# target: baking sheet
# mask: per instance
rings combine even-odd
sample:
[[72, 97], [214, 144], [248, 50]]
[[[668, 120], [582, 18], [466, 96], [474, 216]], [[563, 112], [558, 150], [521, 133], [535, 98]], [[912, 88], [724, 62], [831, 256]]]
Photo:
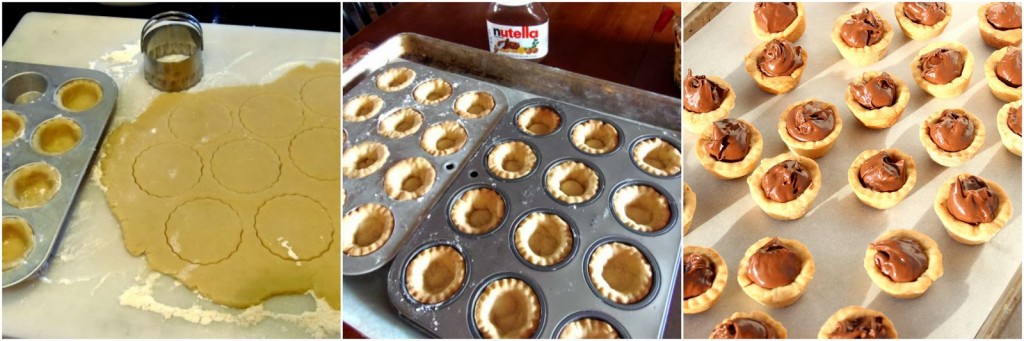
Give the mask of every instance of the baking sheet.
[[[693, 228], [684, 238], [684, 244], [713, 247], [729, 265], [728, 283], [718, 303], [701, 314], [684, 316], [684, 338], [707, 338], [714, 326], [735, 312], [764, 311], [787, 327], [791, 338], [815, 338], [820, 327], [839, 308], [857, 304], [883, 312], [892, 320], [901, 338], [974, 338], [1021, 263], [1021, 158], [1006, 150], [996, 131], [996, 112], [1004, 103], [992, 95], [984, 77], [984, 61], [996, 50], [983, 43], [978, 32], [977, 8], [982, 3], [954, 3], [952, 21], [941, 36], [927, 41], [912, 41], [901, 32], [894, 16], [893, 3], [806, 3], [807, 31], [796, 43], [808, 51], [808, 65], [798, 88], [777, 97], [759, 90], [743, 66], [744, 56], [760, 42], [751, 31], [749, 20], [752, 3], [732, 4], [684, 44], [683, 69], [692, 68], [694, 73], [721, 76], [731, 85], [738, 96], [730, 117], [751, 121], [764, 136], [764, 157], [772, 157], [788, 150], [775, 130], [779, 114], [790, 104], [813, 97], [836, 105], [845, 125], [838, 141], [828, 154], [816, 160], [822, 169], [822, 189], [808, 215], [788, 223], [770, 218], [754, 203], [744, 178], [718, 181], [700, 165], [693, 152], [698, 135], [687, 133], [684, 139], [684, 178], [698, 196]], [[867, 276], [862, 264], [866, 246], [886, 229], [908, 228], [923, 232], [935, 240], [943, 254], [944, 275], [920, 298], [909, 300], [896, 299], [880, 291]], [[736, 270], [747, 247], [766, 235], [797, 239], [804, 243], [815, 257], [816, 273], [801, 299], [789, 307], [778, 309], [764, 307], [743, 293], [736, 280]], [[949, 237], [931, 206], [941, 183], [962, 172], [969, 172], [995, 181], [1009, 193], [1014, 212], [1008, 224], [990, 242], [977, 246], [962, 245]], [[882, 211], [861, 204], [847, 183], [847, 171], [855, 157], [864, 150], [896, 147], [915, 158], [919, 180], [909, 196], [895, 207]], [[969, 163], [949, 169], [932, 162], [918, 138], [919, 123], [936, 110], [963, 107], [979, 116], [988, 132], [982, 149]], [[911, 100], [899, 122], [887, 130], [870, 130], [860, 124], [845, 105], [844, 96], [848, 81], [868, 70], [886, 71], [905, 81], [910, 88]], [[970, 86], [964, 94], [952, 99], [936, 99], [925, 93], [913, 80], [909, 64], [921, 48], [934, 41], [959, 41], [968, 47], [976, 59]], [[896, 30], [886, 58], [872, 65], [857, 67], [844, 60], [828, 36], [838, 15], [866, 7], [878, 12]]]

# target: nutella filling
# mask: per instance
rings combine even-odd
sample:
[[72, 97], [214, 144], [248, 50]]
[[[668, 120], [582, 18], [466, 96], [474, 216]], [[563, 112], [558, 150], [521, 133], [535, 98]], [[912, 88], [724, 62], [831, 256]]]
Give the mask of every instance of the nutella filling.
[[1001, 60], [996, 64], [995, 71], [998, 78], [1006, 85], [1012, 87], [1021, 87], [1021, 48], [1011, 47], [1007, 51]]
[[884, 73], [874, 77], [861, 84], [850, 83], [850, 91], [856, 101], [863, 107], [870, 110], [878, 109], [884, 107], [892, 106], [897, 101], [897, 91], [895, 82], [888, 73]]
[[862, 316], [838, 322], [836, 328], [829, 336], [829, 338], [838, 339], [882, 339], [891, 338], [887, 329], [883, 324], [884, 317], [878, 316]]
[[859, 13], [853, 14], [852, 17], [842, 24], [840, 31], [840, 35], [849, 47], [861, 48], [879, 43], [885, 33], [881, 23], [869, 9], [865, 8]]
[[773, 339], [777, 337], [774, 329], [757, 320], [746, 318], [737, 318], [723, 323], [716, 326], [710, 338], [713, 339]]
[[877, 268], [885, 275], [893, 281], [898, 283], [913, 282], [917, 280], [928, 268], [928, 258], [920, 244], [915, 240], [907, 238], [894, 238], [875, 242], [870, 244], [871, 248], [877, 251], [874, 257], [874, 262]]
[[801, 55], [802, 48], [784, 40], [776, 39], [772, 39], [766, 46], [764, 51], [758, 59], [758, 69], [765, 75], [769, 77], [788, 76], [804, 65]]
[[696, 253], [686, 254], [684, 261], [684, 299], [689, 299], [701, 295], [712, 287], [716, 276], [716, 265], [708, 258]]
[[927, 26], [931, 26], [943, 20], [947, 16], [945, 3], [941, 2], [908, 2], [903, 4], [904, 6], [904, 13], [906, 17], [915, 23]]
[[811, 180], [809, 172], [801, 165], [797, 162], [793, 160], [786, 160], [770, 168], [766, 173], [761, 182], [761, 187], [767, 198], [775, 202], [783, 203], [791, 201], [798, 197], [810, 186]]
[[949, 152], [957, 152], [965, 149], [971, 145], [975, 138], [975, 127], [973, 122], [963, 113], [956, 110], [948, 109], [943, 111], [941, 116], [933, 122], [928, 124], [928, 132], [931, 139], [940, 149]]
[[988, 22], [995, 28], [999, 30], [1007, 30], [1018, 29], [1022, 27], [1021, 22], [1021, 7], [1018, 3], [1012, 2], [1001, 2], [989, 7], [985, 15]]
[[772, 289], [785, 286], [791, 284], [798, 276], [801, 273], [803, 262], [795, 253], [786, 246], [777, 238], [773, 238], [770, 242], [760, 248], [750, 257], [746, 275], [749, 280], [766, 289]]
[[797, 18], [798, 14], [796, 3], [792, 2], [783, 2], [779, 3], [771, 2], [757, 2], [754, 6], [754, 18], [759, 28], [770, 33], [778, 33], [784, 30]]
[[946, 204], [948, 211], [958, 220], [970, 224], [976, 224], [992, 222], [996, 218], [1000, 200], [984, 181], [974, 176], [969, 176], [965, 177], [960, 177], [953, 183], [949, 197]]
[[883, 151], [867, 159], [861, 166], [859, 171], [859, 175], [861, 182], [865, 187], [878, 192], [893, 192], [899, 190], [906, 182], [908, 176], [905, 169], [905, 160], [899, 160], [887, 152]]
[[831, 134], [835, 127], [835, 114], [832, 108], [824, 103], [816, 101], [811, 101], [792, 109], [786, 119], [786, 128], [789, 135], [798, 141], [809, 142], [821, 141]]
[[1018, 106], [1016, 107], [1012, 107], [1008, 109], [1007, 124], [1011, 131], [1020, 136], [1021, 136], [1021, 127], [1022, 123], [1020, 111], [1022, 107]]
[[922, 78], [931, 83], [936, 84], [947, 84], [961, 76], [965, 61], [963, 55], [958, 51], [952, 50], [945, 48], [940, 48], [923, 55], [919, 58]]
[[712, 128], [712, 137], [706, 141], [704, 148], [713, 159], [722, 162], [735, 162], [743, 160], [750, 150], [750, 133], [747, 128], [746, 124], [736, 119], [726, 118], [713, 123]]
[[699, 113], [706, 113], [714, 110], [718, 108], [726, 96], [728, 89], [722, 87], [703, 76], [692, 76], [692, 70], [688, 69], [684, 84], [684, 106], [687, 111]]

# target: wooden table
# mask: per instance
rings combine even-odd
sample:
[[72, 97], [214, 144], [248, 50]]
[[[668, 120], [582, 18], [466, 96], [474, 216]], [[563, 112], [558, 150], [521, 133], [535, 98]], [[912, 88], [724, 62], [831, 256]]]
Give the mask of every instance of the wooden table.
[[[658, 33], [653, 30], [663, 9], [667, 7], [675, 13], [680, 13], [680, 2], [667, 3], [544, 3], [550, 18], [549, 53], [542, 64], [678, 98], [681, 91], [672, 80], [672, 69], [674, 58], [674, 33], [670, 24]], [[485, 50], [489, 47], [486, 32], [486, 17], [489, 3], [402, 3], [342, 43], [345, 54], [361, 43], [379, 44], [397, 33], [413, 32]]]

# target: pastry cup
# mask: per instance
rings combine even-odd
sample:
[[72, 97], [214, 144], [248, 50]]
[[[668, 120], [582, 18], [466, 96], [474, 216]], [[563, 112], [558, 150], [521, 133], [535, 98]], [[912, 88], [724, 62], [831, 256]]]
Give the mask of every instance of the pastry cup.
[[349, 256], [363, 256], [375, 252], [389, 240], [394, 228], [394, 218], [390, 209], [378, 204], [372, 203], [363, 205], [345, 215], [343, 219], [342, 244], [342, 251]]
[[569, 323], [564, 326], [558, 336], [559, 339], [617, 339], [621, 337], [612, 325], [602, 320], [591, 318], [584, 318]]
[[[504, 278], [495, 281], [488, 285], [480, 295], [475, 306], [474, 317], [474, 322], [481, 336], [485, 338], [514, 338], [521, 339], [528, 338], [534, 335], [540, 323], [541, 309], [539, 300], [533, 288], [528, 284], [521, 280], [513, 278]], [[511, 325], [507, 322], [516, 322]]]
[[571, 136], [572, 143], [580, 150], [588, 154], [606, 154], [616, 149], [619, 143], [619, 135], [617, 129], [611, 124], [597, 120], [588, 120], [588, 121], [578, 124], [572, 129]]
[[919, 278], [912, 282], [894, 282], [884, 274], [874, 263], [874, 257], [878, 252], [869, 246], [866, 251], [863, 265], [872, 281], [882, 290], [892, 296], [904, 299], [911, 299], [923, 295], [934, 282], [943, 275], [942, 255], [935, 241], [926, 235], [915, 230], [903, 229], [893, 229], [885, 232], [875, 239], [876, 242], [894, 238], [907, 238], [916, 241], [922, 248], [928, 258], [928, 268]]
[[709, 309], [720, 299], [721, 295], [728, 283], [728, 268], [727, 264], [724, 260], [714, 249], [705, 247], [686, 245], [684, 248], [684, 257], [689, 254], [699, 254], [709, 259], [715, 264], [716, 276], [711, 288], [700, 295], [683, 300], [683, 304], [684, 314], [694, 314], [703, 312]]
[[488, 233], [498, 227], [505, 215], [506, 205], [505, 201], [499, 193], [489, 188], [477, 188], [463, 193], [459, 198], [451, 207], [450, 216], [452, 222], [459, 231], [467, 234], [476, 235]]
[[453, 105], [453, 109], [457, 115], [463, 118], [471, 119], [475, 119], [487, 116], [492, 112], [495, 107], [495, 101], [492, 95], [484, 92], [472, 91], [463, 94], [456, 98]]
[[[890, 77], [892, 78], [899, 93], [896, 102], [891, 106], [874, 109], [868, 109], [863, 107], [853, 96], [848, 87], [845, 96], [845, 102], [852, 113], [865, 127], [872, 129], [884, 129], [893, 126], [899, 119], [909, 103], [910, 95], [909, 88], [903, 80], [890, 73]], [[858, 84], [862, 84], [867, 81], [882, 74], [882, 72], [870, 71], [864, 73], [853, 81]]]
[[1021, 106], [1021, 101], [1019, 100], [1005, 104], [998, 112], [996, 121], [997, 125], [997, 128], [1003, 144], [1011, 153], [1021, 156], [1022, 154], [1022, 137], [1010, 130], [1007, 121], [1010, 107]]
[[1011, 47], [1007, 46], [995, 51], [990, 56], [986, 61], [984, 68], [985, 76], [990, 89], [994, 96], [1004, 101], [1009, 102], [1017, 101], [1021, 99], [1022, 93], [1021, 87], [1012, 87], [1003, 82], [996, 74], [995, 68]]
[[858, 306], [849, 306], [839, 310], [831, 316], [829, 318], [820, 329], [817, 337], [820, 339], [829, 339], [829, 335], [835, 331], [839, 322], [860, 317], [873, 317], [880, 316], [883, 318], [882, 325], [886, 328], [893, 339], [898, 338], [898, 334], [891, 320], [881, 312]]
[[652, 187], [641, 185], [633, 185], [618, 189], [614, 194], [612, 199], [613, 211], [617, 218], [632, 230], [643, 232], [657, 232], [668, 226], [672, 216], [668, 201], [665, 196]]
[[942, 33], [949, 23], [953, 14], [952, 8], [950, 2], [944, 2], [946, 10], [945, 11], [946, 15], [944, 19], [932, 25], [925, 25], [914, 22], [907, 17], [904, 10], [904, 2], [897, 2], [894, 7], [895, 17], [904, 34], [909, 38], [915, 40], [926, 40], [936, 37]]
[[611, 242], [600, 246], [594, 250], [589, 260], [588, 266], [590, 279], [593, 285], [602, 296], [611, 301], [622, 304], [632, 304], [642, 300], [651, 292], [653, 281], [653, 275], [651, 267], [644, 254], [639, 251], [636, 247], [616, 242]]
[[[936, 42], [928, 45], [919, 51], [916, 57], [913, 58], [910, 65], [913, 77], [917, 84], [926, 92], [937, 98], [952, 98], [961, 95], [969, 86], [974, 67], [974, 58], [972, 53], [963, 45], [957, 42]], [[941, 48], [946, 48], [957, 51], [965, 56], [965, 63], [961, 75], [950, 82], [946, 84], [934, 84], [924, 79], [922, 76], [920, 56]]]
[[466, 129], [460, 124], [455, 121], [445, 121], [433, 125], [426, 129], [422, 135], [420, 141], [420, 146], [424, 151], [433, 156], [443, 156], [453, 154], [462, 148], [468, 139], [468, 135]]
[[[878, 209], [887, 209], [896, 205], [904, 199], [911, 192], [917, 181], [916, 164], [911, 156], [895, 148], [891, 148], [880, 150], [867, 150], [861, 153], [853, 162], [848, 171], [848, 181], [854, 193], [861, 202], [866, 205]], [[864, 161], [882, 152], [887, 152], [900, 160], [905, 160], [905, 170], [907, 173], [907, 178], [904, 184], [899, 190], [891, 192], [879, 192], [864, 186], [861, 181], [859, 173]]]
[[704, 130], [698, 138], [694, 151], [701, 165], [718, 179], [735, 179], [749, 174], [757, 167], [757, 163], [761, 156], [764, 145], [761, 135], [754, 125], [742, 119], [737, 119], [746, 125], [750, 135], [750, 149], [744, 159], [736, 162], [723, 162], [716, 160], [705, 150], [704, 145], [708, 139], [712, 137], [714, 127], [710, 125]]
[[1011, 199], [1002, 187], [993, 181], [977, 176], [984, 181], [1000, 201], [996, 217], [991, 222], [974, 225], [960, 221], [949, 213], [946, 204], [952, 188], [958, 177], [970, 175], [969, 173], [962, 173], [944, 182], [939, 188], [934, 204], [935, 211], [950, 237], [963, 244], [970, 245], [977, 245], [985, 243], [992, 239], [1005, 225], [1009, 220], [1013, 212]]
[[659, 138], [650, 138], [637, 143], [632, 150], [632, 157], [637, 166], [649, 174], [663, 177], [677, 175], [681, 170], [681, 155], [679, 150], [673, 145]]
[[803, 62], [803, 64], [789, 75], [772, 77], [766, 75], [758, 68], [758, 59], [762, 54], [770, 41], [766, 41], [761, 43], [750, 52], [745, 58], [745, 68], [748, 74], [750, 74], [759, 88], [763, 91], [773, 94], [782, 94], [787, 93], [797, 87], [806, 68], [808, 56], [806, 49], [800, 49], [800, 57]]
[[525, 143], [520, 141], [508, 141], [493, 147], [487, 157], [487, 165], [492, 174], [499, 178], [507, 180], [513, 180], [521, 178], [529, 174], [536, 167], [537, 157], [535, 153], [531, 147]]
[[859, 48], [849, 46], [841, 37], [840, 33], [842, 25], [855, 14], [860, 12], [857, 11], [844, 14], [835, 20], [834, 26], [831, 32], [831, 40], [845, 59], [856, 66], [864, 66], [872, 64], [882, 59], [887, 54], [887, 48], [893, 40], [893, 28], [882, 16], [879, 12], [872, 10], [871, 13], [882, 23], [882, 28], [885, 32], [881, 40], [874, 44]]
[[985, 43], [993, 48], [1000, 49], [1009, 46], [1020, 46], [1022, 41], [1022, 32], [1021, 28], [1003, 31], [996, 28], [990, 24], [985, 16], [987, 10], [998, 2], [991, 2], [978, 7], [978, 22], [980, 35]]
[[796, 2], [797, 16], [790, 25], [783, 30], [777, 33], [771, 33], [761, 29], [757, 24], [754, 13], [751, 11], [750, 21], [751, 27], [753, 32], [757, 38], [763, 41], [769, 41], [773, 39], [781, 39], [794, 42], [800, 38], [805, 31], [806, 27], [806, 15], [803, 3], [801, 2]]
[[929, 135], [927, 124], [933, 122], [941, 116], [944, 109], [940, 109], [925, 119], [920, 126], [919, 131], [919, 138], [932, 160], [941, 165], [948, 167], [956, 167], [972, 159], [981, 149], [985, 139], [986, 134], [984, 126], [982, 122], [978, 117], [964, 109], [961, 109], [975, 126], [975, 137], [971, 144], [966, 148], [960, 151], [954, 152], [948, 152], [938, 147]]
[[[784, 153], [775, 157], [764, 159], [757, 168], [747, 179], [749, 189], [753, 198], [760, 208], [772, 218], [780, 220], [794, 220], [803, 217], [810, 209], [821, 188], [821, 174], [818, 164], [812, 159], [791, 153]], [[767, 197], [761, 187], [761, 182], [768, 170], [774, 166], [786, 160], [792, 160], [797, 162], [806, 169], [811, 177], [811, 183], [802, 194], [793, 200], [783, 203], [773, 201]]]
[[776, 308], [786, 307], [796, 302], [803, 294], [810, 280], [814, 278], [815, 268], [813, 257], [807, 248], [800, 241], [780, 238], [778, 239], [803, 261], [801, 272], [790, 284], [772, 289], [766, 289], [753, 282], [746, 276], [748, 268], [750, 257], [774, 238], [766, 237], [756, 242], [748, 248], [738, 268], [736, 277], [739, 285], [748, 296], [764, 305]]
[[423, 115], [418, 111], [412, 108], [406, 107], [397, 110], [383, 117], [378, 124], [378, 133], [383, 136], [393, 139], [399, 139], [410, 135], [418, 131], [422, 125], [423, 121]]
[[425, 304], [436, 304], [446, 301], [455, 295], [463, 285], [466, 269], [465, 261], [460, 252], [448, 245], [442, 245], [429, 248], [419, 252], [410, 262], [407, 267], [405, 281], [407, 291], [415, 301]]
[[529, 263], [540, 266], [550, 266], [562, 262], [569, 254], [573, 246], [573, 237], [569, 225], [560, 216], [549, 213], [535, 212], [530, 214], [519, 223], [514, 233], [514, 244], [519, 254]]
[[697, 198], [695, 192], [693, 192], [689, 185], [684, 182], [683, 216], [684, 230], [684, 235], [689, 231], [692, 225], [692, 222], [697, 204]]
[[435, 78], [422, 82], [414, 88], [412, 94], [414, 99], [418, 102], [425, 105], [432, 105], [440, 103], [450, 97], [453, 91], [453, 88], [451, 84], [443, 79]]
[[551, 134], [560, 128], [562, 119], [560, 114], [552, 108], [541, 106], [535, 106], [523, 110], [516, 118], [516, 122], [521, 131], [527, 134], [535, 136], [541, 136]]
[[434, 168], [427, 159], [420, 157], [415, 157], [402, 160], [393, 165], [385, 174], [384, 179], [384, 189], [386, 194], [393, 199], [397, 201], [409, 200], [421, 197], [432, 188], [436, 177], [436, 172]]
[[788, 339], [788, 330], [779, 322], [770, 317], [768, 314], [758, 311], [754, 311], [749, 313], [737, 312], [722, 321], [719, 325], [724, 324], [736, 319], [745, 318], [758, 321], [775, 330], [778, 339]]
[[343, 111], [343, 117], [345, 122], [362, 122], [376, 115], [380, 111], [384, 104], [383, 100], [379, 97], [375, 95], [360, 95], [350, 100], [345, 105]]
[[572, 161], [564, 161], [549, 169], [546, 175], [546, 188], [549, 194], [559, 201], [566, 204], [577, 204], [589, 201], [596, 195], [600, 185], [600, 179], [596, 172], [586, 165], [580, 162]]
[[726, 96], [722, 101], [718, 108], [709, 112], [703, 113], [699, 113], [688, 111], [684, 106], [683, 111], [683, 125], [689, 132], [698, 134], [705, 130], [712, 123], [718, 120], [728, 117], [730, 112], [735, 106], [736, 95], [733, 89], [724, 79], [714, 76], [707, 76], [707, 78], [719, 86], [727, 90]]
[[388, 148], [384, 145], [380, 143], [371, 141], [362, 143], [346, 149], [342, 157], [343, 173], [344, 177], [352, 179], [357, 179], [365, 177], [379, 170], [387, 160], [390, 154]]
[[[788, 148], [791, 151], [802, 156], [814, 159], [822, 157], [830, 150], [837, 140], [843, 128], [840, 112], [833, 104], [819, 100], [815, 98], [805, 100], [795, 103], [786, 108], [781, 114], [777, 126], [777, 130], [781, 138]], [[787, 118], [792, 110], [807, 103], [814, 101], [826, 104], [828, 108], [831, 108], [834, 114], [835, 124], [833, 131], [823, 139], [819, 141], [801, 141], [797, 140], [790, 135], [787, 130]]]
[[381, 91], [392, 92], [400, 90], [410, 85], [413, 81], [416, 74], [414, 70], [403, 67], [395, 67], [387, 70], [378, 75], [376, 81], [376, 85]]

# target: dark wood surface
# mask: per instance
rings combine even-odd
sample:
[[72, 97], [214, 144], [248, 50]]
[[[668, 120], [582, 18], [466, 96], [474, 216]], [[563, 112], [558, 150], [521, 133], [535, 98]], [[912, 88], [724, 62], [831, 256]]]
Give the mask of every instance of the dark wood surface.
[[[680, 11], [680, 2], [665, 3], [543, 3], [550, 17], [549, 53], [542, 64], [678, 98], [681, 90], [673, 81], [672, 72], [674, 53], [674, 34], [671, 23], [656, 33], [655, 26], [664, 9], [669, 9], [677, 15]], [[401, 3], [344, 42], [343, 49], [346, 54], [361, 43], [380, 44], [395, 34], [406, 32], [413, 32], [481, 49], [488, 49], [486, 26], [487, 3]]]

